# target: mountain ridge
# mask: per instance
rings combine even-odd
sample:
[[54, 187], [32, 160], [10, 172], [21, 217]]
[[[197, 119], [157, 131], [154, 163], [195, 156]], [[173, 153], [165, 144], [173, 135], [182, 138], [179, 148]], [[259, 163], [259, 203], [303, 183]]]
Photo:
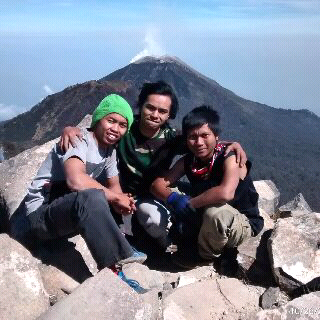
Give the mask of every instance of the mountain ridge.
[[223, 129], [221, 138], [233, 141], [239, 141], [253, 161], [252, 175], [254, 179], [269, 179], [274, 181], [281, 191], [282, 202], [290, 201], [297, 193], [303, 193], [310, 206], [320, 211], [318, 192], [320, 188], [320, 170], [315, 159], [320, 159], [320, 142], [313, 137], [320, 136], [320, 118], [308, 110], [290, 110], [272, 107], [243, 98], [196, 71], [177, 58], [176, 57], [146, 57], [117, 70], [98, 80], [93, 80], [67, 87], [62, 91], [49, 96], [35, 106], [29, 111], [6, 122], [0, 126], [0, 142], [3, 146], [8, 156], [12, 156], [25, 149], [45, 142], [59, 136], [63, 127], [67, 125], [76, 125], [87, 113], [91, 113], [106, 94], [117, 93], [125, 97], [137, 112], [135, 108], [138, 95], [143, 83], [163, 80], [172, 85], [179, 99], [180, 109], [176, 119], [172, 121], [172, 125], [179, 127], [183, 116], [194, 107], [203, 104], [209, 104], [215, 106], [221, 117], [221, 125]]

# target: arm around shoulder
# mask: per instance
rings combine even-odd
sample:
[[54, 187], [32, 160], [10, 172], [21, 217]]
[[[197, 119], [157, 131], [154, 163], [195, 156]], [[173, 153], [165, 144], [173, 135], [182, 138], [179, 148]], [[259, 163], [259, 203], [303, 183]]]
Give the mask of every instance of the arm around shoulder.
[[180, 158], [175, 164], [167, 173], [161, 177], [156, 178], [151, 185], [150, 190], [151, 193], [157, 198], [163, 201], [166, 201], [168, 197], [172, 192], [170, 188], [171, 185], [181, 178], [184, 174], [184, 158]]
[[195, 197], [190, 200], [190, 204], [195, 208], [199, 208], [212, 205], [219, 204], [224, 204], [233, 199], [235, 194], [236, 189], [239, 183], [239, 179], [245, 174], [246, 168], [240, 168], [236, 161], [236, 157], [234, 155], [227, 158], [224, 163], [224, 172], [222, 181], [220, 185], [211, 188], [205, 191], [199, 195]]

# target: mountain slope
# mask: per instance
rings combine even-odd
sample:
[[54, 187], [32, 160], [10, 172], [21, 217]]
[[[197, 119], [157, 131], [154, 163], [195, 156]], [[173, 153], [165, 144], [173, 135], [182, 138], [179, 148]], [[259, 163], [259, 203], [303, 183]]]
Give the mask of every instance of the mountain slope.
[[256, 179], [272, 179], [281, 190], [281, 203], [291, 200], [300, 191], [314, 210], [320, 210], [320, 204], [318, 193], [320, 186], [320, 170], [318, 165], [320, 157], [320, 118], [307, 110], [287, 110], [274, 108], [241, 98], [231, 91], [224, 88], [215, 81], [197, 72], [177, 58], [164, 56], [159, 58], [146, 57], [128, 65], [97, 81], [91, 81], [73, 86], [48, 97], [28, 112], [8, 121], [0, 127], [0, 140], [4, 145], [7, 152], [6, 144], [11, 146], [11, 155], [27, 147], [42, 143], [59, 135], [64, 125], [76, 125], [85, 114], [92, 112], [100, 100], [108, 93], [116, 92], [124, 96], [133, 106], [143, 83], [155, 81], [162, 79], [172, 85], [177, 93], [180, 105], [180, 110], [177, 118], [173, 121], [173, 125], [180, 126], [182, 117], [194, 107], [203, 104], [213, 105], [219, 112], [221, 116], [222, 138], [240, 142], [253, 162], [252, 176]]

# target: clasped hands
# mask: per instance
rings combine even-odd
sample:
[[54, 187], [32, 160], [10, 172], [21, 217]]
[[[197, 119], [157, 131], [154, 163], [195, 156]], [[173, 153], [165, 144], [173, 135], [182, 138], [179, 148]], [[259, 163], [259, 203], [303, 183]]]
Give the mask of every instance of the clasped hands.
[[123, 215], [127, 215], [131, 214], [136, 210], [135, 203], [135, 202], [131, 194], [127, 193], [122, 193], [124, 194], [118, 194], [118, 196], [115, 200], [111, 201], [111, 204], [114, 210], [119, 214]]

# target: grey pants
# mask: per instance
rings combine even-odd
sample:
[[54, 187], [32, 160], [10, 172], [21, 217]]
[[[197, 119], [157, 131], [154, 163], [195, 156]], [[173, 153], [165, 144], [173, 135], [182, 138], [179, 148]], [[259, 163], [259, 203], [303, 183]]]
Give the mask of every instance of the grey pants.
[[69, 193], [54, 200], [49, 204], [44, 204], [39, 208], [28, 216], [31, 225], [31, 229], [35, 236], [42, 240], [50, 240], [70, 236], [79, 233], [84, 238], [93, 257], [96, 261], [99, 269], [111, 266], [120, 260], [128, 257], [132, 255], [133, 251], [131, 246], [121, 232], [112, 215], [107, 200], [103, 191], [96, 189], [88, 189], [82, 191]]
[[252, 236], [252, 230], [247, 217], [231, 206], [227, 204], [224, 205], [207, 207], [203, 215], [203, 219], [200, 231], [198, 237], [198, 243], [199, 253], [202, 258], [209, 260], [220, 255], [224, 247], [236, 247], [242, 243], [245, 240]]

